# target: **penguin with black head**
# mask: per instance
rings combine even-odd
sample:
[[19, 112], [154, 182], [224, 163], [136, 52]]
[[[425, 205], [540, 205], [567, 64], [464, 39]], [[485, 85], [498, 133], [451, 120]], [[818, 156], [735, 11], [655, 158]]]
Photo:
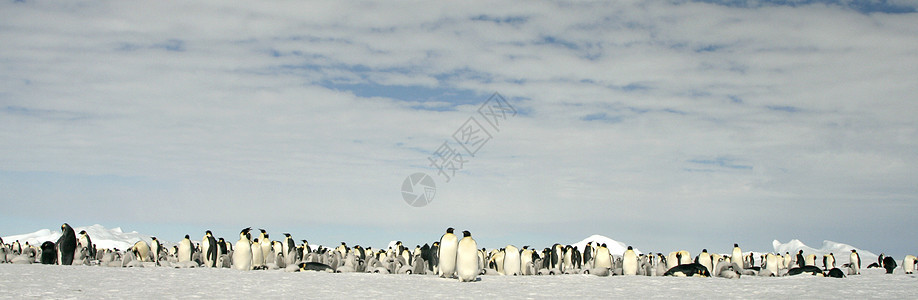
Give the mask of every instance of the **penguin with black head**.
[[77, 241], [75, 233], [72, 227], [69, 224], [65, 223], [61, 226], [62, 234], [56, 244], [56, 248], [58, 257], [57, 262], [61, 265], [72, 265], [77, 244]]

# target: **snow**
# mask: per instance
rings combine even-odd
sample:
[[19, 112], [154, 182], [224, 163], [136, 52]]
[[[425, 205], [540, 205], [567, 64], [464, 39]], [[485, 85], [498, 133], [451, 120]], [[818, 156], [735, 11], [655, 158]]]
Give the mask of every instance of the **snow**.
[[[81, 227], [74, 227], [74, 233], [79, 237], [79, 232], [85, 230], [96, 247], [100, 249], [118, 249], [122, 250], [130, 248], [138, 241], [142, 241], [151, 242], [151, 237], [134, 231], [126, 233], [119, 227], [108, 229], [101, 225], [96, 224], [91, 226]], [[62, 233], [59, 231], [52, 231], [48, 229], [41, 229], [36, 232], [2, 237], [3, 241], [8, 244], [17, 240], [23, 245], [27, 242], [31, 245], [38, 246], [47, 241], [56, 242]]]
[[[582, 253], [587, 242], [593, 242], [592, 245], [597, 245], [605, 243], [610, 252], [610, 254], [620, 256], [627, 250], [627, 244], [612, 239], [601, 235], [593, 235], [584, 239], [579, 242], [572, 244], [572, 246], [577, 248]], [[633, 247], [633, 251], [637, 254], [643, 254], [635, 247]]]
[[822, 247], [817, 249], [808, 246], [795, 238], [787, 243], [781, 243], [777, 240], [772, 241], [775, 253], [786, 254], [784, 253], [796, 254], [799, 250], [803, 250], [805, 255], [815, 254], [821, 266], [822, 256], [833, 252], [837, 265], [845, 264], [850, 262], [850, 253], [852, 249], [858, 251], [862, 266], [867, 266], [869, 263], [877, 261], [878, 255], [866, 250], [859, 249], [847, 244], [824, 240]]
[[81, 266], [31, 265], [0, 264], [0, 295], [12, 297], [67, 298], [139, 298], [143, 297], [164, 298], [240, 298], [244, 297], [293, 298], [341, 298], [346, 297], [369, 298], [547, 298], [583, 296], [601, 298], [621, 297], [644, 298], [648, 296], [666, 298], [877, 298], [916, 298], [916, 276], [902, 274], [901, 269], [889, 276], [878, 269], [864, 269], [863, 274], [842, 279], [814, 277], [806, 275], [774, 278], [744, 276], [740, 279], [625, 276], [599, 277], [590, 275], [526, 276], [481, 276], [479, 282], [463, 283], [430, 275], [389, 275], [358, 273], [339, 274], [311, 272], [289, 273], [281, 271], [240, 271], [232, 269], [195, 268], [191, 269], [157, 268], [113, 268]]

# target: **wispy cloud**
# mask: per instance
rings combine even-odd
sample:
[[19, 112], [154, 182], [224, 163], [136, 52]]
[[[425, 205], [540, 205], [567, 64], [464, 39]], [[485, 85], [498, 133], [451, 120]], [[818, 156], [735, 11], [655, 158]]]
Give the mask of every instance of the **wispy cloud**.
[[[436, 237], [447, 225], [481, 231], [483, 244], [564, 242], [597, 232], [637, 244], [642, 249], [701, 248], [747, 241], [768, 249], [773, 238], [833, 239], [857, 245], [879, 243], [884, 247], [907, 247], [900, 241], [860, 233], [918, 225], [908, 217], [918, 191], [911, 167], [918, 165], [915, 97], [918, 78], [918, 15], [909, 1], [675, 2], [634, 1], [589, 3], [366, 3], [356, 6], [335, 2], [268, 2], [245, 8], [216, 1], [190, 2], [0, 2], [0, 173], [0, 202], [6, 206], [0, 216], [42, 214], [42, 220], [70, 220], [75, 210], [88, 222], [187, 224], [190, 228], [260, 225], [306, 232], [334, 226], [384, 228], [395, 235]], [[430, 171], [426, 158], [497, 90], [519, 111], [450, 184], [440, 183], [434, 204], [418, 209], [406, 206], [398, 195], [401, 182], [411, 172]], [[732, 227], [738, 214], [746, 220], [767, 220], [774, 228], [749, 234]], [[2, 225], [23, 231], [52, 225], [16, 222]], [[380, 246], [385, 237], [346, 233]], [[813, 209], [788, 209], [800, 202]], [[67, 182], [81, 182], [92, 188], [75, 187]], [[685, 214], [698, 222], [684, 224]]]

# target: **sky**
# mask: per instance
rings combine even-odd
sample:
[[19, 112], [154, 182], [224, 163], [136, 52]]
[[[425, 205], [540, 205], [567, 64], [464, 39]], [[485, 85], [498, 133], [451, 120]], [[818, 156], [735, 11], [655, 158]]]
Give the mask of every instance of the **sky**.
[[[166, 2], [134, 1], [4, 1], [0, 3], [0, 211], [0, 235], [20, 234], [68, 223], [74, 226], [100, 224], [178, 241], [187, 233], [198, 239], [206, 229], [234, 241], [241, 227], [265, 228], [276, 238], [286, 231], [311, 243], [383, 245], [394, 239], [413, 245], [437, 240], [447, 227], [471, 231], [482, 246], [526, 245], [545, 247], [601, 234], [648, 252], [729, 250], [735, 242], [750, 250], [771, 250], [772, 241], [798, 239], [814, 247], [829, 239], [879, 253], [912, 254], [918, 247], [912, 235], [918, 203], [918, 25], [917, 1], [799, 1], [415, 2], [267, 1], [254, 4], [222, 1]], [[405, 178], [414, 173], [427, 174], [435, 183], [435, 196], [425, 207], [408, 206], [401, 191]], [[505, 109], [493, 125], [481, 112], [501, 100]], [[453, 169], [439, 173], [439, 155], [454, 154]]]

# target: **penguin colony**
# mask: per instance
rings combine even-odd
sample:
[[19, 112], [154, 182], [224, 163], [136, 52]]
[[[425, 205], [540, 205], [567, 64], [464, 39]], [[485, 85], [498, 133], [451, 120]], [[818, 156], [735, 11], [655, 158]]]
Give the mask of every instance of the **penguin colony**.
[[[310, 246], [306, 239], [298, 243], [286, 232], [281, 240], [273, 240], [265, 230], [260, 229], [257, 237], [253, 237], [251, 228], [242, 229], [236, 242], [214, 237], [211, 231], [206, 231], [200, 242], [192, 241], [189, 234], [174, 247], [166, 247], [154, 236], [149, 243], [140, 240], [129, 249], [98, 249], [84, 230], [77, 235], [67, 223], [61, 226], [62, 234], [57, 242], [46, 241], [38, 247], [16, 241], [7, 245], [0, 238], [0, 263], [28, 264], [87, 265], [114, 267], [155, 267], [193, 268], [197, 267], [230, 268], [243, 271], [281, 269], [289, 272], [312, 271], [341, 273], [356, 272], [391, 274], [431, 274], [464, 282], [479, 281], [481, 275], [527, 276], [532, 275], [589, 274], [599, 276], [622, 275], [738, 278], [742, 276], [790, 276], [804, 274], [816, 276], [841, 278], [860, 274], [862, 261], [855, 249], [848, 254], [850, 263], [837, 266], [833, 253], [822, 256], [822, 267], [816, 265], [817, 257], [813, 254], [767, 253], [757, 258], [751, 253], [745, 256], [737, 243], [729, 256], [709, 252], [705, 249], [695, 257], [685, 250], [668, 253], [637, 254], [631, 246], [620, 256], [612, 256], [606, 244], [587, 243], [582, 251], [570, 245], [555, 244], [540, 251], [526, 246], [519, 248], [513, 245], [491, 250], [479, 248], [469, 231], [463, 231], [460, 238], [451, 227], [437, 241], [410, 249], [399, 242], [388, 249], [363, 248], [359, 245], [349, 246], [344, 242], [334, 248]], [[876, 262], [866, 268], [884, 268], [890, 275], [899, 265], [895, 259], [881, 254]], [[918, 260], [914, 255], [908, 255], [901, 261], [904, 274], [913, 274]]]

